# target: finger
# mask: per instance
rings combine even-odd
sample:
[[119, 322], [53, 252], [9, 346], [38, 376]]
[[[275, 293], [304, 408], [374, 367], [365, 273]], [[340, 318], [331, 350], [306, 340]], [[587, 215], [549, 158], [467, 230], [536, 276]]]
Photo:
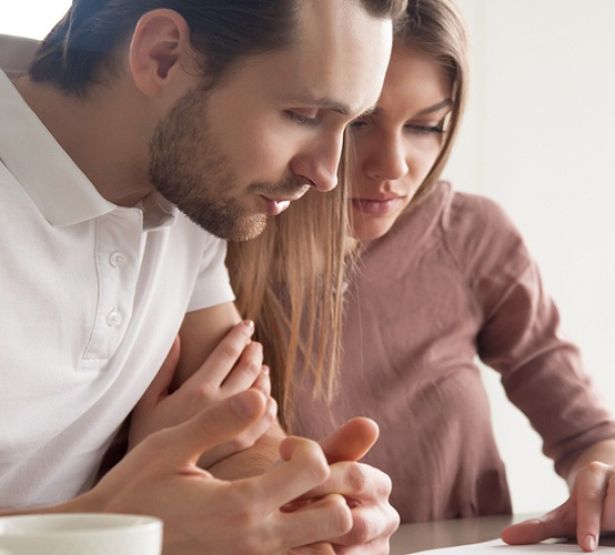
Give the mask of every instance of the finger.
[[577, 501], [577, 520], [576, 535], [579, 546], [586, 552], [594, 551], [597, 546], [600, 534], [602, 515], [602, 510], [608, 482], [607, 466], [601, 463], [595, 462], [590, 464], [577, 474], [574, 488]]
[[293, 549], [287, 552], [290, 555], [336, 555], [335, 551], [331, 545], [331, 544], [323, 542]]
[[180, 337], [176, 336], [170, 350], [167, 355], [163, 363], [153, 381], [143, 395], [137, 406], [138, 410], [150, 408], [157, 405], [163, 398], [167, 396], [169, 391], [180, 356]]
[[602, 531], [610, 533], [615, 532], [615, 473], [612, 472], [608, 480], [607, 493], [604, 502], [602, 520]]
[[266, 410], [267, 399], [260, 392], [250, 389], [205, 409], [189, 420], [180, 425], [166, 429], [149, 437], [156, 439], [153, 449], [163, 450], [165, 454], [157, 453], [158, 457], [165, 457], [170, 464], [195, 464], [201, 455], [206, 451], [233, 439], [239, 434], [258, 421]]
[[570, 529], [575, 525], [565, 515], [571, 502], [567, 501], [566, 503], [557, 509], [539, 518], [530, 519], [507, 527], [501, 532], [501, 539], [510, 545], [519, 545], [534, 544], [550, 538], [567, 537], [571, 536], [574, 532]]
[[234, 326], [214, 349], [206, 360], [196, 372], [186, 381], [185, 386], [192, 387], [198, 387], [204, 383], [211, 384], [218, 388], [223, 381], [231, 371], [241, 356], [246, 346], [250, 344], [252, 335], [254, 331], [254, 326], [253, 322], [249, 320], [245, 320]]
[[254, 383], [252, 387], [261, 391], [268, 398], [271, 394], [271, 387], [270, 370], [267, 365], [263, 365], [260, 373], [258, 377]]
[[352, 461], [361, 459], [375, 443], [378, 439], [379, 431], [377, 424], [372, 420], [366, 418], [359, 417], [350, 420], [324, 439], [319, 442], [326, 456], [329, 463], [334, 463], [340, 461]]
[[342, 496], [331, 494], [293, 513], [278, 513], [277, 518], [278, 535], [282, 543], [281, 547], [285, 551], [293, 547], [320, 542], [343, 535], [352, 528], [352, 515]]
[[399, 515], [392, 506], [386, 503], [367, 506], [360, 506], [352, 509], [352, 513], [353, 525], [351, 530], [345, 534], [337, 538], [330, 540], [336, 547], [336, 552], [346, 552], [346, 550], [338, 550], [337, 546], [369, 546], [376, 542], [384, 540], [388, 540], [399, 526], [400, 520]]
[[[330, 471], [322, 450], [316, 442], [304, 438], [288, 437], [283, 440], [280, 445], [280, 453], [284, 461], [267, 472], [260, 476], [244, 480], [245, 486], [251, 490], [252, 497], [262, 503], [264, 510], [271, 512], [276, 510], [320, 484], [328, 478]], [[312, 543], [318, 539], [306, 543]]]
[[391, 493], [392, 486], [390, 477], [380, 470], [365, 464], [354, 462], [341, 462], [330, 466], [330, 476], [324, 483], [311, 490], [308, 494], [311, 497], [317, 497], [331, 493], [338, 493], [354, 500], [365, 503], [379, 500], [386, 501]]
[[365, 553], [382, 554], [386, 554], [390, 553], [390, 543], [388, 538], [378, 538], [365, 544], [355, 545], [350, 546], [340, 545], [333, 543], [334, 552], [338, 555], [365, 555]]
[[243, 451], [253, 446], [256, 442], [273, 424], [276, 420], [277, 414], [277, 405], [274, 399], [269, 398], [267, 404], [267, 409], [261, 418], [231, 440], [220, 445], [203, 453], [199, 459], [198, 464], [200, 468], [207, 469], [224, 459], [241, 451]]
[[244, 350], [237, 363], [228, 374], [221, 386], [226, 395], [231, 395], [250, 388], [261, 373], [263, 361], [263, 348], [261, 343], [252, 341]]

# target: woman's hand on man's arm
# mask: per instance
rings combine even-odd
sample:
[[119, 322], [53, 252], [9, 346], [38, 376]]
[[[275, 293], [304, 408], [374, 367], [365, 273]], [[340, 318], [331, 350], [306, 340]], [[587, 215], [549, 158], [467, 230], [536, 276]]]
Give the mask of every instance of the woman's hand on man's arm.
[[199, 463], [204, 468], [209, 468], [217, 462], [237, 452], [252, 446], [276, 421], [277, 405], [270, 395], [270, 382], [267, 368], [263, 366], [262, 345], [251, 340], [253, 326], [251, 322], [241, 322], [233, 327], [194, 373], [183, 382], [175, 391], [171, 390], [182, 348], [180, 338], [176, 338], [168, 355], [154, 380], [132, 413], [129, 436], [129, 448], [131, 449], [152, 433], [186, 421], [200, 411], [236, 394], [251, 388], [259, 389], [267, 397], [267, 406], [265, 414], [258, 424], [235, 437], [230, 441], [204, 453]]

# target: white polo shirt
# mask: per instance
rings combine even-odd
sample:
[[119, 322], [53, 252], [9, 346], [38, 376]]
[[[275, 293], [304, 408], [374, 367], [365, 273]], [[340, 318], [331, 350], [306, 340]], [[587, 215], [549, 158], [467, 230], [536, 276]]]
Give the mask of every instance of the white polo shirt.
[[105, 200], [24, 102], [4, 73], [0, 72], [0, 508], [55, 503], [72, 497], [89, 487], [111, 438], [146, 389], [166, 356], [186, 312], [234, 300], [224, 262], [226, 243], [202, 230], [159, 195], [153, 194], [137, 207], [119, 207]]

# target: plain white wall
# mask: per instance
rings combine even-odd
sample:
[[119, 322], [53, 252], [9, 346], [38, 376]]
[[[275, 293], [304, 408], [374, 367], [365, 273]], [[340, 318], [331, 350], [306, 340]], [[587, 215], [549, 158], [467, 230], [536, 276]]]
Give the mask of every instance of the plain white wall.
[[[586, 363], [610, 406], [615, 408], [615, 351], [611, 349], [615, 336], [615, 217], [615, 160], [612, 135], [615, 123], [615, 0], [467, 0], [458, 0], [470, 27], [472, 43], [472, 66], [471, 97], [460, 141], [445, 174], [461, 189], [483, 193], [501, 202], [522, 230], [542, 269], [545, 282], [560, 306], [569, 335], [583, 347]], [[493, 417], [500, 447], [508, 468], [515, 510], [521, 513], [549, 508], [565, 499], [566, 487], [554, 474], [550, 462], [540, 454], [541, 442], [522, 415], [503, 397], [496, 373], [486, 370], [485, 380], [492, 402]], [[0, 17], [0, 33], [22, 35], [40, 39], [71, 3], [67, 0], [23, 0]]]
[[[472, 79], [470, 104], [459, 145], [445, 173], [459, 188], [488, 195], [501, 203], [519, 226], [541, 268], [547, 287], [561, 309], [567, 334], [582, 347], [586, 364], [609, 407], [615, 409], [615, 282], [615, 162], [613, 134], [615, 123], [615, 6], [614, 0], [458, 0], [470, 28], [472, 47]], [[523, 415], [504, 398], [496, 372], [485, 370], [484, 377], [490, 395], [497, 438], [508, 469], [515, 511], [524, 512], [551, 508], [565, 499], [567, 488], [553, 472], [551, 462], [540, 454], [541, 442]]]

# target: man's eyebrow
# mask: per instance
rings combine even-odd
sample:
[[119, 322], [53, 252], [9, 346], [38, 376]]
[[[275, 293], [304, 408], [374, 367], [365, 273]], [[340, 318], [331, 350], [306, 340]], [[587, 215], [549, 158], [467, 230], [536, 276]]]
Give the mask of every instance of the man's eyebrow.
[[342, 115], [347, 116], [351, 115], [353, 111], [350, 106], [342, 102], [337, 101], [329, 97], [314, 97], [305, 95], [307, 96], [294, 96], [288, 100], [291, 102], [296, 102], [302, 105], [333, 111]]

